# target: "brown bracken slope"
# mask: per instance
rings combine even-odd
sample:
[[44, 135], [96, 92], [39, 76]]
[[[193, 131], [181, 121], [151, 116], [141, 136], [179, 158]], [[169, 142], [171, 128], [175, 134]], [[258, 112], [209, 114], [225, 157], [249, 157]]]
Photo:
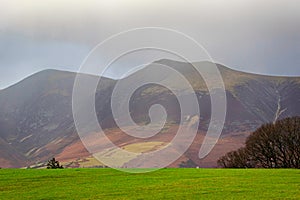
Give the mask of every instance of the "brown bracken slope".
[[[81, 142], [76, 132], [72, 112], [72, 90], [76, 73], [52, 70], [46, 70], [33, 75], [10, 87], [0, 91], [0, 167], [24, 167], [44, 162], [53, 157], [65, 163], [81, 160], [83, 162], [91, 156]], [[220, 140], [211, 153], [206, 158], [199, 160], [198, 155], [201, 144], [209, 123], [210, 115], [210, 98], [204, 81], [191, 64], [169, 60], [161, 60], [154, 63], [166, 65], [176, 70], [186, 78], [192, 86], [197, 96], [201, 113], [197, 137], [194, 142], [185, 154], [169, 167], [192, 167], [196, 166], [205, 167], [216, 167], [216, 162], [218, 158], [230, 150], [234, 150], [242, 146], [247, 136], [261, 124], [290, 116], [300, 115], [300, 77], [276, 77], [257, 75], [235, 71], [221, 65], [217, 65], [225, 82], [227, 101], [227, 113], [225, 125]], [[149, 122], [148, 110], [152, 104], [160, 104], [165, 107], [168, 115], [167, 124], [159, 134], [146, 140], [136, 139], [125, 134], [117, 127], [111, 112], [110, 105], [111, 94], [117, 80], [103, 78], [95, 96], [98, 119], [108, 137], [121, 148], [137, 151], [151, 151], [162, 147], [170, 142], [176, 133], [180, 117], [180, 112], [178, 101], [172, 92], [162, 86], [151, 84], [140, 87], [133, 95], [129, 105], [132, 117], [135, 122], [144, 124]], [[184, 91], [182, 84], [173, 77], [156, 74], [151, 74], [151, 65], [150, 65], [121, 80], [128, 83], [141, 80], [146, 76], [160, 76], [162, 82], [171, 83], [179, 91]], [[212, 63], [206, 62], [193, 63], [199, 69], [209, 68]], [[135, 159], [124, 161], [124, 167], [129, 166]], [[85, 75], [88, 79], [96, 79], [97, 77]], [[195, 114], [191, 110], [191, 117]], [[141, 167], [146, 163], [140, 163]]]

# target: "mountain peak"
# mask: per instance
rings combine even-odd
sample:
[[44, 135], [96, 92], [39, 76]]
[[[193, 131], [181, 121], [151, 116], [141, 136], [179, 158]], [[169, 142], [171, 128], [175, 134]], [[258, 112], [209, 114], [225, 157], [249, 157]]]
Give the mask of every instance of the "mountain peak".
[[[70, 159], [68, 156], [75, 160], [83, 155], [90, 155], [84, 151], [84, 147], [78, 149], [78, 144], [82, 144], [77, 135], [72, 115], [72, 95], [74, 80], [77, 73], [48, 69], [39, 72], [4, 90], [0, 91], [0, 103], [1, 107], [0, 118], [0, 145], [4, 151], [0, 151], [0, 159], [5, 160], [9, 163], [3, 166], [17, 167], [40, 161], [45, 161], [54, 156], [61, 156]], [[272, 77], [252, 74], [232, 70], [220, 64], [216, 64], [220, 71], [225, 84], [227, 100], [227, 115], [223, 135], [225, 139], [220, 143], [219, 150], [207, 161], [200, 161], [194, 158], [194, 152], [199, 152], [195, 145], [183, 155], [202, 166], [214, 166], [217, 158], [223, 154], [224, 149], [233, 150], [244, 143], [245, 133], [253, 130], [264, 123], [290, 116], [296, 116], [300, 114], [299, 102], [300, 84], [299, 78]], [[155, 104], [164, 105], [171, 123], [163, 129], [163, 134], [158, 134], [156, 140], [170, 141], [179, 122], [180, 112], [176, 98], [167, 90], [157, 85], [149, 84], [141, 87], [135, 92], [130, 101], [130, 113], [133, 119], [139, 123], [146, 124], [148, 117], [148, 108]], [[198, 97], [201, 114], [201, 123], [199, 127], [199, 133], [205, 132], [211, 115], [210, 95], [207, 91], [205, 83], [192, 65], [188, 63], [165, 59], [153, 62], [170, 66], [186, 77], [194, 89]], [[104, 87], [100, 87], [95, 96], [95, 107], [99, 122], [104, 128], [117, 145], [129, 145], [133, 142], [116, 127], [111, 108], [111, 97], [116, 81], [107, 81]], [[177, 91], [187, 92], [179, 80], [167, 73], [166, 77], [162, 76], [163, 83], [171, 83]], [[136, 78], [142, 79], [151, 73], [140, 73], [144, 70], [148, 70], [150, 66], [146, 67], [136, 72], [132, 82], [136, 83]], [[205, 61], [192, 63], [197, 67], [209, 66], [215, 63]], [[201, 143], [200, 138], [197, 144]], [[94, 76], [90, 78], [99, 78]], [[206, 134], [197, 134], [201, 136]]]

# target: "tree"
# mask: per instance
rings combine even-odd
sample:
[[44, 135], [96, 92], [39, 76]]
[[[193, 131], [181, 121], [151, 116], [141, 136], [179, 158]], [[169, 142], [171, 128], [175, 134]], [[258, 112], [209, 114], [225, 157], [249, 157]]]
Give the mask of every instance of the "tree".
[[236, 151], [229, 152], [218, 160], [218, 164], [222, 167], [229, 168], [253, 168], [251, 167], [260, 168], [300, 168], [300, 117], [293, 117], [280, 120], [275, 123], [266, 124], [262, 126], [254, 132], [247, 138], [245, 147], [242, 148]]
[[246, 148], [241, 148], [236, 151], [233, 151], [226, 154], [225, 156], [221, 157], [218, 161], [218, 165], [227, 168], [252, 168], [254, 167], [253, 163], [249, 158]]
[[54, 159], [56, 158], [52, 158], [52, 159], [48, 161], [47, 165], [47, 169], [62, 169], [63, 167], [63, 166], [59, 164], [59, 162]]

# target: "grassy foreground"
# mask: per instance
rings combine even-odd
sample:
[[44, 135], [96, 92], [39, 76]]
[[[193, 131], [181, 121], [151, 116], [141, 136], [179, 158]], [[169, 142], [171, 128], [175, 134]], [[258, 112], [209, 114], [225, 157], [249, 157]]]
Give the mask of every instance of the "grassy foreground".
[[0, 199], [205, 199], [300, 199], [300, 170], [282, 170], [242, 169], [244, 170], [232, 169], [164, 169], [154, 172], [143, 174], [132, 174], [121, 172], [111, 169], [66, 169], [60, 170], [0, 169]]

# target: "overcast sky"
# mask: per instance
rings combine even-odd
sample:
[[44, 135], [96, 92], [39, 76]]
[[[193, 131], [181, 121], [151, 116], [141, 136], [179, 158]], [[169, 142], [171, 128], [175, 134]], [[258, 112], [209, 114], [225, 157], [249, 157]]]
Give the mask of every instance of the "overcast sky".
[[[49, 1], [31, 0], [24, 1], [10, 0], [0, 0], [0, 88], [4, 88], [35, 72], [49, 68], [73, 71], [77, 71], [81, 63], [90, 50], [97, 44], [113, 34], [132, 28], [150, 26], [171, 28], [183, 32], [195, 39], [206, 48], [213, 60], [234, 69], [263, 74], [300, 76], [300, 1], [296, 0], [200, 0], [196, 1], [156, 0], [86, 0], [82, 1], [54, 0]], [[122, 72], [122, 66], [118, 69]]]

